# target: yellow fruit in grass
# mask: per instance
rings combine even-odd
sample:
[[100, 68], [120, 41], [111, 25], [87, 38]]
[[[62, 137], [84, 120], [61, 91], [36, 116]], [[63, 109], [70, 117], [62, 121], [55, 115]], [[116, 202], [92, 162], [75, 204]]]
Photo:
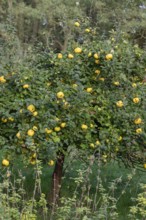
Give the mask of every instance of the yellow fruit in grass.
[[56, 127], [53, 129], [57, 132], [58, 132], [62, 129], [60, 127]]
[[99, 75], [101, 71], [99, 70], [95, 70], [95, 72], [98, 76]]
[[60, 92], [57, 93], [57, 98], [61, 99], [64, 98], [64, 93], [60, 91]]
[[107, 155], [105, 154], [101, 156], [103, 157], [101, 158], [106, 159], [107, 157]]
[[49, 166], [53, 166], [54, 165], [54, 161], [52, 160], [51, 159], [48, 163]]
[[48, 134], [51, 134], [53, 132], [52, 129], [45, 128], [45, 132]]
[[7, 167], [8, 165], [9, 167], [9, 160], [5, 159], [2, 160], [2, 165]]
[[9, 119], [9, 121], [13, 122], [14, 120], [14, 118], [12, 117], [7, 118]]
[[136, 98], [133, 98], [133, 102], [137, 104], [138, 102], [139, 104], [140, 99], [138, 97], [134, 97]]
[[16, 135], [16, 136], [19, 140], [21, 137], [21, 135], [19, 131]]
[[57, 57], [58, 59], [62, 59], [63, 57], [64, 56], [60, 53], [58, 53]]
[[60, 120], [57, 116], [55, 119], [55, 121], [59, 121]]
[[25, 89], [29, 88], [29, 85], [28, 84], [24, 84], [23, 87]]
[[36, 111], [35, 112], [34, 110], [33, 115], [35, 118], [38, 114], [38, 112]]
[[100, 60], [96, 59], [95, 62], [97, 64], [101, 63], [100, 62]]
[[8, 121], [6, 118], [2, 118], [1, 120], [4, 124], [5, 123]]
[[120, 100], [117, 102], [116, 101], [116, 106], [120, 108], [124, 106], [123, 102]]
[[96, 52], [94, 55], [94, 58], [98, 60], [99, 58], [99, 56]]
[[33, 126], [32, 130], [33, 129], [35, 131], [39, 130], [38, 129], [38, 127], [37, 126]]
[[31, 137], [34, 136], [35, 133], [34, 130], [30, 129], [27, 131], [27, 135]]
[[85, 90], [89, 93], [90, 93], [94, 90], [90, 87]]
[[66, 123], [64, 122], [62, 123], [61, 123], [60, 127], [64, 128], [65, 126], [66, 128]]
[[122, 136], [119, 136], [118, 141], [122, 141], [123, 140]]
[[88, 54], [88, 57], [91, 57], [92, 55], [92, 53], [90, 51]]
[[31, 164], [34, 165], [36, 164], [36, 159], [34, 158], [33, 157], [30, 161]]
[[90, 148], [95, 149], [93, 148], [97, 148], [96, 147], [94, 143], [90, 143]]
[[137, 135], [138, 134], [142, 133], [142, 129], [141, 128], [137, 128], [136, 131]]
[[80, 24], [79, 22], [75, 22], [74, 24], [77, 28], [78, 26], [79, 28]]
[[132, 87], [135, 88], [137, 87], [137, 84], [136, 83], [132, 83]]
[[71, 85], [74, 87], [72, 88], [77, 88], [79, 86], [76, 84]]
[[111, 54], [107, 54], [105, 58], [107, 59], [105, 60], [112, 60], [113, 59], [113, 55]]
[[81, 125], [82, 130], [87, 130], [88, 128], [88, 126], [84, 124]]
[[75, 58], [74, 57], [72, 54], [68, 54], [68, 58], [71, 59]]
[[23, 109], [20, 109], [19, 112], [22, 113], [23, 113]]
[[137, 125], [142, 123], [142, 119], [140, 118], [136, 118], [134, 121], [135, 124]]
[[99, 79], [99, 80], [104, 82], [105, 80], [106, 79], [102, 77], [100, 78]]
[[32, 156], [33, 159], [36, 159], [37, 155], [36, 153], [33, 153]]
[[0, 83], [5, 83], [6, 81], [7, 80], [3, 77], [5, 76], [0, 76]]
[[29, 110], [32, 114], [35, 110], [35, 106], [31, 104], [31, 106], [30, 104], [27, 108], [28, 112]]
[[82, 49], [78, 47], [74, 49], [74, 51], [76, 54], [80, 54], [82, 51]]
[[94, 128], [94, 125], [92, 124], [90, 124], [90, 128]]
[[117, 147], [115, 147], [115, 152], [118, 152], [119, 150], [119, 148]]
[[100, 145], [100, 141], [98, 140], [94, 143], [98, 146]]
[[120, 85], [119, 81], [117, 81], [113, 82], [114, 85], [119, 86]]
[[90, 29], [88, 28], [86, 28], [85, 31], [86, 33], [90, 33]]
[[46, 82], [48, 83], [45, 85], [49, 86], [53, 83], [50, 82]]

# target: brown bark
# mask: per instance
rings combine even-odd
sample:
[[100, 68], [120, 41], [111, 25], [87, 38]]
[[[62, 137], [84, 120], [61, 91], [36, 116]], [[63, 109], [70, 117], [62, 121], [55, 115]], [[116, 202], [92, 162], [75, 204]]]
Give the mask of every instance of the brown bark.
[[51, 194], [49, 199], [49, 201], [50, 199], [49, 204], [51, 204], [52, 208], [50, 219], [54, 219], [53, 218], [55, 211], [56, 206], [58, 202], [59, 196], [61, 185], [61, 181], [63, 174], [63, 166], [64, 164], [65, 156], [64, 152], [58, 151], [57, 154], [57, 158], [54, 170], [52, 177], [52, 185]]

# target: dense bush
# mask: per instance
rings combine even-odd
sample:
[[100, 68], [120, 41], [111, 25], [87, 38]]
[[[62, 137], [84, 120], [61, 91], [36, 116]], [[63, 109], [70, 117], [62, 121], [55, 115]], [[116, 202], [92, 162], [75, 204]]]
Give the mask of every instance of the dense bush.
[[[55, 158], [57, 149], [67, 151], [68, 147], [80, 149], [90, 155], [95, 151], [101, 154], [105, 161], [112, 158], [120, 157], [125, 163], [130, 164], [138, 162], [143, 163], [145, 160], [145, 126], [144, 122], [145, 118], [145, 84], [142, 82], [145, 74], [145, 56], [143, 51], [137, 46], [132, 46], [128, 41], [121, 39], [121, 44], [116, 44], [116, 38], [103, 42], [97, 41], [95, 36], [92, 43], [89, 44], [87, 39], [81, 49], [76, 43], [72, 44], [68, 52], [56, 55], [50, 52], [46, 57], [39, 57], [37, 61], [33, 64], [23, 66], [19, 65], [13, 69], [13, 67], [2, 66], [1, 69], [1, 114], [1, 147], [9, 152], [7, 156], [12, 161], [13, 153], [22, 154], [34, 161], [37, 157], [47, 162], [51, 159]], [[84, 34], [92, 35], [92, 31]]]

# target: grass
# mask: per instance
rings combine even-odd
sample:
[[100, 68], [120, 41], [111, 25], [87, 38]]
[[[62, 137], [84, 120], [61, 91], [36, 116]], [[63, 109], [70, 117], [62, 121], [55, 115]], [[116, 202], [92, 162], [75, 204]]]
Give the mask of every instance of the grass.
[[[129, 207], [133, 205], [132, 198], [136, 198], [137, 195], [139, 191], [139, 184], [142, 183], [146, 183], [146, 172], [142, 172], [138, 170], [137, 169], [135, 174], [128, 185], [126, 187], [127, 181], [127, 176], [133, 172], [133, 168], [125, 168], [123, 164], [119, 166], [117, 162], [112, 162], [104, 165], [101, 170], [101, 174], [104, 188], [108, 191], [109, 191], [109, 187], [111, 182], [117, 178], [121, 178], [122, 179], [121, 183], [118, 183], [117, 188], [115, 191], [115, 197], [119, 199], [117, 203], [117, 205], [119, 216], [119, 220], [123, 220], [127, 219], [127, 216], [129, 212]], [[74, 166], [72, 171], [67, 173], [64, 182], [62, 190], [62, 195], [65, 196], [69, 197], [71, 193], [72, 192], [73, 192], [75, 188], [75, 184], [74, 183], [70, 178], [76, 177], [76, 172], [74, 171], [80, 169], [80, 162], [75, 162]], [[97, 166], [98, 165], [94, 165], [92, 174], [90, 177], [91, 189], [91, 193], [95, 194], [96, 186]], [[121, 194], [121, 193], [125, 188], [125, 193]]]
[[[135, 175], [130, 182], [130, 184], [126, 187], [125, 192], [124, 194], [121, 194], [127, 183], [127, 175], [131, 174], [134, 170], [130, 168], [126, 168], [122, 165], [119, 166], [118, 163], [114, 162], [110, 162], [102, 166], [101, 172], [102, 182], [103, 180], [103, 185], [107, 191], [108, 193], [109, 189], [109, 186], [112, 181], [118, 178], [122, 178], [122, 181], [118, 183], [117, 188], [115, 191], [115, 196], [116, 198], [120, 197], [120, 198], [117, 203], [117, 205], [119, 216], [119, 220], [123, 220], [127, 219], [128, 211], [129, 213], [129, 207], [134, 204], [133, 203], [131, 199], [132, 197], [136, 197], [138, 192], [139, 192], [139, 186], [138, 188], [139, 183], [146, 183], [146, 173], [136, 170], [136, 174]], [[82, 169], [83, 171], [86, 166], [85, 165], [79, 161], [74, 161], [67, 169], [65, 173], [65, 175], [62, 182], [61, 195], [61, 196], [66, 197], [71, 197], [76, 187], [76, 183], [72, 180], [77, 177], [77, 170]], [[23, 176], [25, 176], [25, 187], [28, 197], [30, 196], [31, 197], [34, 187], [34, 183], [35, 177], [34, 173], [33, 166], [24, 167], [22, 163], [18, 160], [18, 161], [13, 168], [14, 172], [17, 177], [18, 170], [21, 170]], [[51, 182], [51, 178], [53, 171], [53, 167], [50, 167], [46, 165], [42, 167], [41, 184], [42, 192], [45, 193], [48, 197], [50, 190]], [[97, 164], [95, 164], [92, 169], [92, 174], [90, 174], [91, 192], [93, 194], [95, 193], [96, 187], [97, 166]]]

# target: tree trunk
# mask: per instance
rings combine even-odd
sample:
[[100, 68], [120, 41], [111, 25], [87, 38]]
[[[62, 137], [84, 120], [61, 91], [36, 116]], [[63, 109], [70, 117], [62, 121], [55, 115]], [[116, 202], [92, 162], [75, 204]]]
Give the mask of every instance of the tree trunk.
[[[57, 153], [57, 158], [54, 170], [52, 177], [52, 185], [51, 194], [49, 200], [50, 200], [49, 202], [52, 206], [52, 210], [51, 217], [52, 217], [53, 217], [55, 210], [55, 208], [57, 204], [59, 197], [60, 190], [61, 186], [61, 181], [63, 173], [63, 167], [65, 158], [65, 154], [63, 152], [59, 151]], [[53, 219], [51, 218], [49, 218], [51, 219]]]

